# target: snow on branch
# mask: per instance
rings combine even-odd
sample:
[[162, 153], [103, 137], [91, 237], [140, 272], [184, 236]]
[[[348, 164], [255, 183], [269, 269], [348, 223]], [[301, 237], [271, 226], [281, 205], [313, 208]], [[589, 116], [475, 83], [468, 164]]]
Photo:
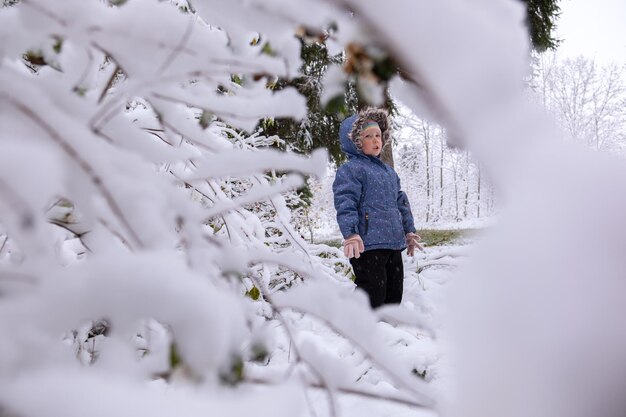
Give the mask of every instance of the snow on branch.
[[[306, 204], [296, 190], [308, 175], [324, 176], [328, 153], [322, 149], [303, 156], [267, 148], [281, 145], [289, 138], [263, 137], [257, 126], [262, 119], [306, 116], [306, 99], [290, 88], [273, 92], [272, 79], [297, 77], [300, 66], [300, 41], [293, 34], [304, 22], [317, 27], [343, 21], [347, 30], [355, 30], [355, 23], [339, 9], [308, 0], [300, 7], [288, 2], [198, 1], [194, 8], [187, 2], [69, 0], [51, 3], [46, 0], [23, 0], [0, 14], [0, 221], [3, 233], [0, 256], [0, 404], [25, 417], [42, 414], [83, 415], [95, 404], [97, 413], [131, 416], [140, 408], [157, 417], [179, 413], [290, 416], [301, 415], [309, 388], [327, 391], [331, 414], [337, 413], [337, 392], [354, 393], [414, 405], [434, 406], [434, 398], [427, 383], [412, 374], [412, 368], [394, 359], [377, 326], [377, 318], [346, 276], [346, 261], [337, 250], [309, 245], [300, 234], [296, 208]], [[272, 346], [266, 323], [287, 310], [302, 311], [319, 318], [361, 350], [401, 393], [385, 396], [356, 390], [332, 369], [335, 363], [289, 325], [287, 318], [280, 320], [313, 382], [303, 378], [298, 387], [267, 387], [267, 398], [236, 386], [245, 380], [245, 365], [269, 354]], [[388, 311], [379, 315], [406, 324], [423, 324], [413, 318]], [[152, 379], [160, 379], [155, 389], [146, 387]], [[72, 402], [58, 392], [74, 392]], [[163, 393], [158, 384], [175, 388]], [[264, 39], [264, 45], [255, 45], [252, 39]]]
[[310, 158], [303, 157], [293, 154], [288, 154], [275, 150], [268, 149], [251, 152], [233, 151], [220, 153], [211, 158], [206, 157], [202, 164], [198, 164], [193, 172], [186, 175], [185, 180], [190, 181], [222, 175], [236, 176], [272, 170], [287, 170], [298, 171], [304, 174], [310, 174], [322, 177], [326, 171], [327, 150], [321, 149], [312, 152]]

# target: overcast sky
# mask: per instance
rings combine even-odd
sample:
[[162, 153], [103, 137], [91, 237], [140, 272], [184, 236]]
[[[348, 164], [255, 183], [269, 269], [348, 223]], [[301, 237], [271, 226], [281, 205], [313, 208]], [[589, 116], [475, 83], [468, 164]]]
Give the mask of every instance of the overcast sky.
[[580, 54], [590, 57], [594, 57], [604, 63], [613, 60], [626, 65], [626, 0], [560, 0], [560, 5], [562, 13], [557, 22], [557, 36], [564, 40], [559, 48], [559, 55], [566, 56], [572, 56]]

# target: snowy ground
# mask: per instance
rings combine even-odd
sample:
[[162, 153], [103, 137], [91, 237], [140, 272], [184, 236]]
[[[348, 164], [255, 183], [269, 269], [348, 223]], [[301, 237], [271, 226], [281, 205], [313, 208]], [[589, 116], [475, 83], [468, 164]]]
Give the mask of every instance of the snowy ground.
[[[414, 258], [404, 257], [405, 269], [404, 295], [401, 307], [416, 311], [427, 320], [435, 334], [444, 322], [446, 283], [454, 277], [454, 273], [471, 246], [466, 244], [428, 248]], [[348, 376], [365, 389], [383, 394], [396, 392], [395, 388], [387, 382], [385, 375], [371, 365], [353, 346], [322, 323], [308, 317], [294, 314], [290, 318], [299, 335], [299, 340], [305, 339], [322, 350], [324, 355], [329, 355], [344, 363], [346, 371], [352, 373]], [[445, 357], [442, 361], [442, 348], [439, 342], [420, 330], [404, 326], [393, 326], [384, 322], [380, 322], [387, 344], [391, 346], [397, 360], [415, 372], [421, 374], [437, 391], [446, 390]], [[336, 415], [347, 417], [387, 416], [391, 417], [418, 416], [434, 416], [435, 412], [390, 402], [353, 395], [338, 394]], [[323, 390], [310, 395], [309, 401], [315, 410], [309, 414], [313, 417], [333, 416], [328, 406], [328, 397]], [[285, 367], [290, 360], [290, 351], [287, 339], [282, 337], [278, 343], [268, 366]]]
[[[453, 245], [427, 247], [412, 258], [404, 255], [405, 280], [402, 308], [416, 312], [423, 317], [434, 334], [440, 336], [440, 331], [445, 324], [446, 291], [447, 283], [456, 278], [455, 273], [472, 247], [473, 240], [462, 239]], [[319, 350], [319, 355], [331, 357], [345, 372], [348, 380], [364, 390], [384, 396], [398, 396], [398, 391], [389, 382], [384, 372], [371, 365], [361, 352], [321, 321], [298, 313], [286, 313], [285, 317], [289, 320], [299, 345], [313, 346]], [[386, 344], [391, 348], [395, 360], [415, 373], [416, 378], [423, 378], [434, 387], [435, 392], [449, 392], [447, 386], [449, 381], [444, 350], [440, 337], [433, 338], [430, 334], [416, 328], [400, 325], [396, 327], [381, 320], [378, 324]], [[369, 398], [358, 395], [337, 393], [335, 413], [331, 411], [326, 390], [307, 390], [308, 415], [312, 417], [429, 417], [437, 415], [432, 411], [401, 404], [392, 401]], [[282, 331], [282, 324], [272, 319], [269, 326], [275, 330], [269, 362], [259, 365], [247, 364], [246, 367], [262, 366], [264, 375], [274, 375], [279, 381], [294, 363], [294, 356], [288, 339]], [[250, 389], [261, 392], [266, 388], [262, 384], [242, 385], [241, 390]], [[159, 383], [154, 386], [169, 392], [166, 385]], [[186, 386], [176, 383], [178, 390]]]

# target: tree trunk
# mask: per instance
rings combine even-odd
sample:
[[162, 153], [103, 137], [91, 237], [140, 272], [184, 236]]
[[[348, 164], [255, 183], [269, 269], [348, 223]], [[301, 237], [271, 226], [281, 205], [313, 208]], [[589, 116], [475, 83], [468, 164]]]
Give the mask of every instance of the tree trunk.
[[443, 208], [444, 204], [444, 175], [443, 177], [444, 169], [444, 154], [445, 148], [444, 137], [441, 131], [440, 133], [440, 165], [439, 174], [440, 176], [439, 181], [440, 191], [439, 214], [439, 219], [442, 219], [444, 216], [444, 212]]
[[463, 217], [465, 220], [468, 216], [469, 196], [469, 173], [470, 171], [469, 154], [470, 153], [466, 152], [466, 164], [465, 181], [465, 185], [464, 206], [463, 213], [464, 213]]
[[393, 151], [393, 146], [391, 138], [390, 139], [385, 145], [382, 150], [381, 155], [381, 160], [385, 163], [393, 168], [394, 168]]
[[453, 172], [454, 192], [455, 214], [455, 221], [459, 221], [460, 220], [459, 215], [459, 211], [458, 190], [458, 153], [457, 156], [452, 167], [453, 167]]
[[[388, 141], [383, 148], [381, 154], [381, 160], [385, 163], [393, 168], [395, 167], [394, 163], [393, 154], [393, 141], [391, 136]], [[389, 113], [392, 116], [393, 115], [394, 105], [388, 90], [386, 84], [384, 88], [385, 94], [385, 102], [383, 106]], [[391, 116], [389, 120], [391, 121]], [[391, 129], [391, 126], [388, 127]]]
[[430, 222], [431, 201], [431, 177], [430, 173], [431, 169], [430, 158], [430, 133], [426, 124], [422, 121], [422, 129], [424, 137], [424, 143], [426, 158], [426, 168], [425, 166], [426, 177], [426, 223]]
[[480, 218], [481, 214], [480, 212], [481, 208], [481, 171], [479, 166], [478, 168], [478, 172], [477, 191], [477, 218]]

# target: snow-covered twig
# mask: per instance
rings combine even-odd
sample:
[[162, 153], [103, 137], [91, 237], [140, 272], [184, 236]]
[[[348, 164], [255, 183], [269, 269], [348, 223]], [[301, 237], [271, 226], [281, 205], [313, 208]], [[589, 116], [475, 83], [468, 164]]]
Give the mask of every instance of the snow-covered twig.
[[98, 189], [106, 201], [111, 210], [125, 228], [132, 243], [131, 247], [141, 248], [145, 246], [129, 222], [102, 178], [96, 172], [92, 166], [60, 135], [56, 130], [37, 114], [33, 112], [31, 108], [24, 104], [16, 98], [9, 96], [5, 93], [0, 93], [0, 98], [4, 98], [13, 106], [43, 129], [54, 142], [75, 162], [88, 177], [93, 185]]
[[[261, 293], [264, 299], [270, 306], [275, 313], [278, 320], [281, 324], [288, 337], [290, 344], [290, 351], [292, 348], [296, 357], [296, 362], [301, 362], [306, 365], [311, 372], [320, 380], [319, 386], [324, 388], [328, 395], [332, 416], [337, 417], [337, 407], [335, 398], [333, 392], [329, 383], [313, 364], [307, 361], [306, 357], [300, 352], [297, 342], [294, 336], [294, 332], [289, 324], [273, 301], [271, 296], [256, 278], [251, 276], [251, 278]], [[295, 369], [292, 365], [289, 369]]]

